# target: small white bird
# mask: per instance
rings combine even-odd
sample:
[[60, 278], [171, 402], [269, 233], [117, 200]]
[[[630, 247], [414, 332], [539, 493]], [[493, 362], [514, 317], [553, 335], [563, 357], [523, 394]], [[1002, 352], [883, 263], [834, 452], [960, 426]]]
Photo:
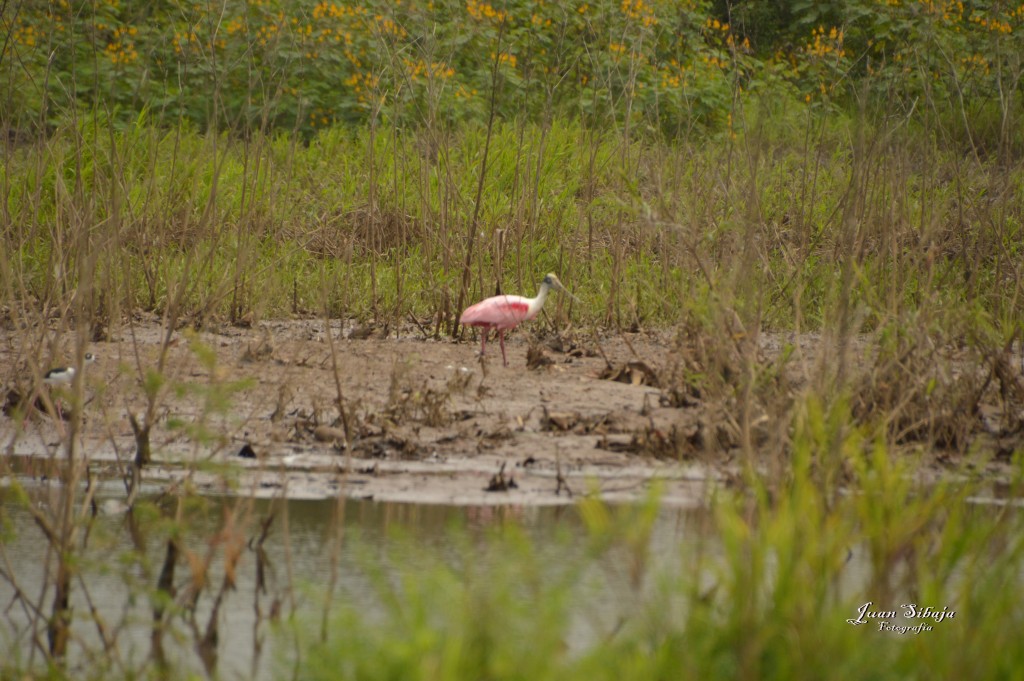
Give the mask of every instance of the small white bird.
[[[68, 385], [72, 382], [76, 372], [75, 368], [70, 366], [51, 368], [43, 377], [42, 382], [49, 386]], [[59, 419], [64, 419], [64, 411], [59, 401], [56, 401], [54, 405]], [[91, 353], [85, 353], [83, 367], [95, 361], [95, 356]]]
[[[50, 385], [70, 384], [73, 380], [75, 373], [75, 368], [70, 366], [58, 367], [50, 369], [43, 377], [43, 383]], [[84, 362], [86, 365], [95, 361], [95, 356], [91, 353], [84, 354]]]

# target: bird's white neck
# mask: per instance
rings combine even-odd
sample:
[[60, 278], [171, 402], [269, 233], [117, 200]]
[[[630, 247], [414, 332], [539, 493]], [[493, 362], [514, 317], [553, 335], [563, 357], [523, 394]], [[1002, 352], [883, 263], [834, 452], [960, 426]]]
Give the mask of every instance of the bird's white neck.
[[542, 282], [537, 296], [530, 302], [528, 310], [528, 317], [532, 319], [536, 315], [538, 314], [544, 303], [551, 287], [548, 283]]

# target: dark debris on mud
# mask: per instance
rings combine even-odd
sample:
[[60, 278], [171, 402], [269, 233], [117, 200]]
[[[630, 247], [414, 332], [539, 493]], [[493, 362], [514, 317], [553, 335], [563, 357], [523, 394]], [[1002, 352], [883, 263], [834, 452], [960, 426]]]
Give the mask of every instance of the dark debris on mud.
[[[745, 445], [777, 455], [787, 447], [792, 409], [823, 351], [821, 338], [766, 336], [720, 349], [687, 332], [615, 335], [599, 338], [555, 334], [541, 341], [516, 332], [507, 339], [510, 367], [491, 355], [480, 365], [474, 343], [425, 338], [415, 327], [383, 338], [346, 323], [305, 320], [272, 322], [177, 335], [168, 351], [158, 422], [152, 436], [154, 461], [169, 470], [222, 454], [238, 464], [276, 472], [299, 470], [328, 479], [347, 474], [349, 486], [368, 496], [449, 501], [482, 500], [477, 491], [515, 493], [515, 503], [562, 503], [571, 480], [638, 480], [635, 497], [654, 479], [709, 483], [735, 474], [737, 454]], [[991, 439], [995, 461], [1006, 461], [1024, 440], [1024, 390], [1019, 361], [970, 359], [976, 367], [942, 375], [934, 354], [913, 346], [889, 356], [866, 356], [852, 406], [854, 415], [867, 421], [888, 409], [896, 441], [936, 448], [933, 464], [940, 468], [984, 437]], [[94, 461], [110, 463], [131, 449], [132, 430], [125, 411], [141, 411], [145, 390], [134, 366], [154, 366], [165, 333], [153, 322], [90, 347], [101, 359], [89, 368], [81, 450]], [[4, 437], [10, 452], [34, 458], [52, 455], [14, 421], [24, 415], [29, 428], [52, 428], [46, 416], [25, 408], [21, 397], [32, 391], [19, 370], [27, 361], [11, 338], [3, 346]], [[506, 473], [506, 462], [525, 462], [517, 479]], [[213, 396], [230, 404], [226, 412], [209, 412]], [[212, 351], [216, 365], [204, 363], [199, 345]], [[912, 374], [923, 374], [932, 380], [906, 385]], [[688, 501], [703, 494], [689, 489], [678, 494]], [[214, 436], [197, 439], [198, 424]]]

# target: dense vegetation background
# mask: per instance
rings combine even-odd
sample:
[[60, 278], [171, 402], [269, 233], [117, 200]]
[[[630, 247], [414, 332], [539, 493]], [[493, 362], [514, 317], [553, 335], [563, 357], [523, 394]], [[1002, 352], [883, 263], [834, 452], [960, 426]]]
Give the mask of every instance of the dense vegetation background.
[[1000, 2], [875, 1], [831, 2], [715, 2], [630, 0], [564, 3], [524, 0], [495, 3], [453, 0], [349, 3], [301, 1], [144, 2], [134, 1], [5, 3], [3, 121], [17, 131], [52, 130], [77, 112], [99, 112], [123, 125], [135, 122], [142, 111], [165, 126], [187, 121], [194, 129], [299, 131], [305, 136], [338, 123], [365, 124], [376, 119], [406, 126], [449, 127], [463, 121], [485, 121], [493, 108], [500, 118], [539, 121], [568, 117], [589, 126], [630, 125], [640, 134], [674, 137], [698, 130], [732, 131], [738, 124], [737, 109], [752, 97], [786, 98], [818, 108], [867, 109], [894, 115], [941, 113], [962, 137], [982, 136], [986, 147], [1011, 141], [1021, 74], [1023, 6]]
[[728, 272], [747, 272], [737, 296], [769, 326], [819, 326], [835, 296], [835, 255], [855, 258], [843, 289], [858, 289], [857, 278], [892, 279], [880, 296], [893, 304], [935, 283], [1003, 318], [1018, 306], [1000, 295], [1020, 281], [1007, 265], [1019, 254], [1022, 42], [1024, 7], [998, 2], [647, 2], [640, 0], [581, 2], [367, 2], [61, 2], [5, 3], [0, 120], [6, 132], [2, 220], [8, 296], [60, 305], [88, 268], [106, 294], [90, 307], [110, 316], [125, 307], [244, 318], [308, 311], [392, 319], [412, 312], [442, 328], [473, 297], [499, 290], [531, 292], [544, 271], [557, 270], [585, 299], [579, 315], [620, 326], [671, 321], [711, 290], [740, 286]]

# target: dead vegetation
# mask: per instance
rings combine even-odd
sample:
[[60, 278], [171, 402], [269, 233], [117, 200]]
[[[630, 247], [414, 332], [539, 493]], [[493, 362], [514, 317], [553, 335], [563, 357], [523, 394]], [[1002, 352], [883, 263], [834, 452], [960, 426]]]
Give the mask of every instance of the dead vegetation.
[[853, 392], [852, 413], [860, 422], [881, 422], [893, 442], [898, 445], [915, 444], [937, 449], [963, 452], [981, 435], [991, 435], [1002, 438], [1020, 435], [1021, 418], [1024, 413], [1024, 385], [1021, 380], [1021, 358], [1013, 356], [1014, 338], [1001, 346], [979, 339], [963, 346], [946, 339], [936, 339], [920, 331], [911, 330], [894, 335], [882, 343], [874, 360], [857, 379]]
[[489, 481], [484, 491], [489, 492], [506, 492], [513, 489], [517, 489], [518, 485], [515, 480], [512, 474], [505, 475], [506, 464], [503, 462], [498, 471]]
[[[648, 403], [629, 427], [616, 427], [614, 413], [584, 418], [574, 413], [545, 411], [542, 426], [549, 431], [601, 434], [598, 448], [674, 460], [731, 461], [738, 452], [749, 451], [764, 460], [787, 453], [794, 406], [834, 376], [834, 368], [826, 359], [832, 351], [827, 338], [768, 343], [756, 333], [746, 334], [735, 315], [728, 315], [724, 324], [688, 322], [678, 328], [668, 351], [657, 362], [637, 357], [614, 363], [608, 361], [598, 375], [601, 379], [658, 389], [657, 406]], [[937, 452], [966, 453], [978, 439], [995, 438], [1002, 452], [1024, 445], [1024, 358], [1014, 338], [1000, 346], [975, 336], [967, 343], [963, 339], [974, 331], [965, 327], [936, 333], [909, 324], [896, 331], [886, 328], [860, 338], [850, 352], [845, 382], [831, 387], [838, 394], [849, 391], [851, 423], [872, 431], [880, 427], [891, 446], [914, 446]], [[629, 441], [605, 436], [628, 432]]]

